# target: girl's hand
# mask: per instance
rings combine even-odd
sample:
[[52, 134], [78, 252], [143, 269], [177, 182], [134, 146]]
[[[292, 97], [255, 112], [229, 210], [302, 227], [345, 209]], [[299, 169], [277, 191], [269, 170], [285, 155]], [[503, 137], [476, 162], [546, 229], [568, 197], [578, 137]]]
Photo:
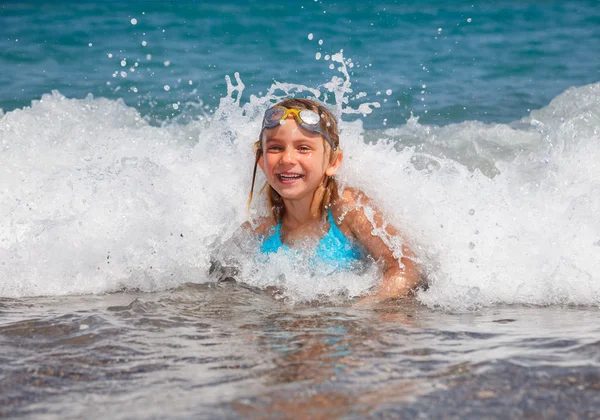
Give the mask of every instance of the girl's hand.
[[[403, 257], [401, 260], [405, 267], [393, 267], [385, 271], [383, 281], [374, 295], [380, 299], [397, 298], [403, 298], [411, 296], [413, 292], [421, 284], [421, 278], [415, 263], [409, 258]], [[404, 255], [411, 251], [403, 249]]]

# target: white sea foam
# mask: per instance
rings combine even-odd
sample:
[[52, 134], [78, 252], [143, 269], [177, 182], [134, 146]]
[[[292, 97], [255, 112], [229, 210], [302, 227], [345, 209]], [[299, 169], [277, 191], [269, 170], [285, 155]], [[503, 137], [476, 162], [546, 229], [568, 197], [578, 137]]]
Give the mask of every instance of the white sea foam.
[[[68, 99], [54, 91], [29, 107], [0, 115], [0, 297], [108, 292], [125, 288], [160, 290], [186, 282], [205, 282], [215, 244], [226, 241], [247, 217], [245, 206], [253, 163], [250, 146], [259, 131], [262, 112], [269, 103], [291, 92], [309, 89], [298, 85], [275, 84], [265, 97], [252, 97], [242, 104], [243, 83], [236, 74], [237, 86], [228, 79], [228, 93], [212, 118], [161, 127], [150, 126], [135, 109], [105, 98]], [[415, 117], [399, 128], [366, 132], [359, 121], [342, 123], [342, 146], [346, 155], [339, 182], [364, 190], [403, 232], [418, 256], [431, 286], [418, 297], [424, 304], [455, 310], [500, 303], [599, 305], [600, 301], [600, 121], [600, 83], [568, 90], [545, 107], [512, 124], [485, 124], [473, 121], [441, 127], [421, 125]], [[361, 275], [315, 277], [280, 261], [263, 266], [242, 260], [241, 279], [258, 287], [274, 284], [287, 287], [288, 297], [306, 299], [335, 294], [358, 295], [378, 281], [374, 268]], [[373, 103], [350, 109], [344, 99], [351, 89], [347, 74], [309, 92], [321, 99], [337, 97], [337, 115], [371, 110]], [[257, 213], [262, 205], [259, 198], [251, 211]]]

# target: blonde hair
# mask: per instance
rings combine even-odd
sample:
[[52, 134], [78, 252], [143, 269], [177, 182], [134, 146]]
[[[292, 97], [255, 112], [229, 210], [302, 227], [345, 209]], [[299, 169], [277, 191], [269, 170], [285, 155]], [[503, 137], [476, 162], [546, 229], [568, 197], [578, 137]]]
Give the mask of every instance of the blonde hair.
[[[326, 130], [337, 150], [333, 151], [328, 142], [323, 138], [325, 149], [330, 151], [330, 164], [334, 162], [337, 154], [341, 152], [339, 145], [339, 137], [337, 120], [330, 110], [318, 102], [313, 100], [301, 98], [290, 98], [280, 102], [275, 105], [300, 110], [311, 110], [317, 112], [321, 117], [321, 128]], [[337, 194], [337, 185], [334, 178], [326, 176], [325, 182], [319, 187], [315, 193], [311, 207], [312, 210], [320, 215], [322, 210], [330, 206], [332, 200]], [[285, 213], [285, 208], [282, 197], [266, 182], [261, 191], [266, 189], [267, 195], [267, 201], [273, 218], [278, 222], [282, 220]], [[253, 148], [255, 159], [251, 188], [248, 201], [248, 207], [250, 207], [252, 201], [256, 174], [258, 163], [263, 154], [262, 143], [262, 137], [253, 144]]]

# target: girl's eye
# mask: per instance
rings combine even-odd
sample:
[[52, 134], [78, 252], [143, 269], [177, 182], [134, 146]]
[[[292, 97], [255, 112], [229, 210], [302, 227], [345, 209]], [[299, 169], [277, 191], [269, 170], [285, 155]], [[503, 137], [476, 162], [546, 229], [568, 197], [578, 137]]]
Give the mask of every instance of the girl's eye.
[[309, 147], [305, 146], [300, 146], [298, 149], [299, 151], [304, 152], [309, 152], [312, 150]]
[[268, 147], [268, 151], [278, 152], [283, 150], [284, 149], [280, 146], [274, 145]]

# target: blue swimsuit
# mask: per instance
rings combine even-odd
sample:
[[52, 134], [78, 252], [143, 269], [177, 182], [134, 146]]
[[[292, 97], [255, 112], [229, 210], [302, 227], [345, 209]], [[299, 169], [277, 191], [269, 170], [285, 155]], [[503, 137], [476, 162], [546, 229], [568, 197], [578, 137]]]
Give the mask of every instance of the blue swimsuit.
[[[336, 269], [351, 269], [361, 258], [361, 252], [359, 247], [349, 241], [339, 229], [334, 220], [331, 210], [328, 210], [328, 219], [330, 228], [326, 235], [320, 240], [316, 249], [315, 254], [311, 261], [317, 263], [324, 262]], [[282, 249], [288, 251], [291, 249], [281, 242], [281, 221], [271, 229], [272, 233], [263, 240], [260, 250], [264, 254], [274, 253]]]

